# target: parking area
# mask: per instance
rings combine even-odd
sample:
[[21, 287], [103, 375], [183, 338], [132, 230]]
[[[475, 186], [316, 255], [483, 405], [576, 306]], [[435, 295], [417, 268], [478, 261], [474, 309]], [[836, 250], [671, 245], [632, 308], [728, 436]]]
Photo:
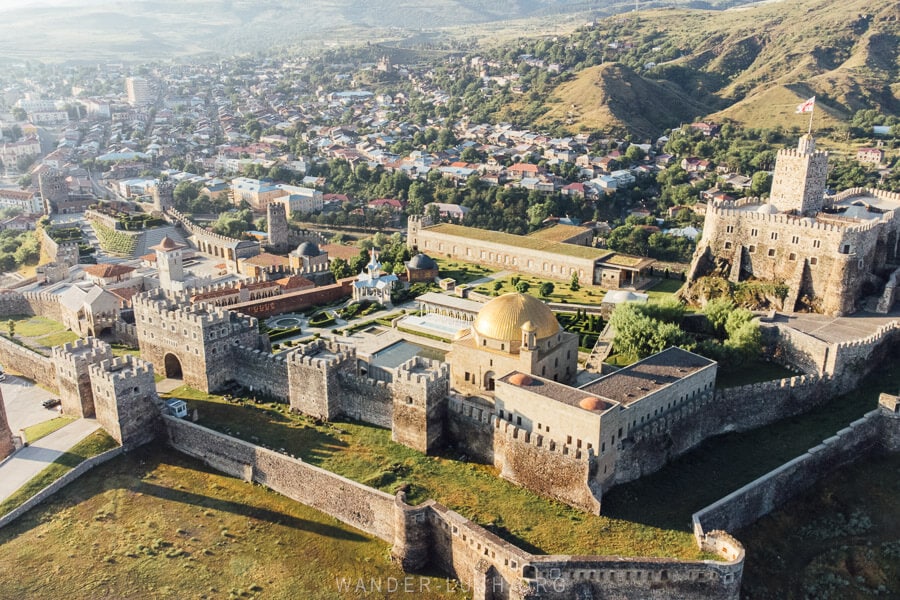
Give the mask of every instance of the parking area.
[[0, 383], [9, 426], [15, 436], [23, 428], [55, 418], [58, 414], [57, 409], [47, 409], [42, 407], [42, 401], [57, 396], [25, 379], [7, 374], [4, 382]]

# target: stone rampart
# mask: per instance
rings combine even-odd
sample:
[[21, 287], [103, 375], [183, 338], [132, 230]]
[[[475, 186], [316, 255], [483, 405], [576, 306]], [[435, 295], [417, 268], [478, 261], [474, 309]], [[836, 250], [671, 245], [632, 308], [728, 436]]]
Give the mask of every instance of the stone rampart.
[[292, 499], [322, 511], [369, 534], [389, 542], [394, 540], [393, 513], [394, 498], [390, 495], [357, 483], [289, 456], [250, 444], [186, 421], [164, 416], [169, 445], [180, 451], [204, 461], [214, 468], [236, 477], [262, 484]]
[[87, 459], [30, 498], [19, 507], [0, 517], [0, 528], [4, 527], [46, 500], [61, 489], [71, 483], [90, 470], [118, 456], [124, 452], [124, 448], [118, 447], [96, 456]]
[[703, 531], [716, 530], [733, 531], [749, 524], [773, 510], [801, 491], [808, 488], [824, 476], [875, 451], [881, 443], [883, 430], [881, 408], [867, 414], [805, 453], [699, 511], [693, 515], [695, 534], [700, 536]]
[[761, 323], [761, 329], [767, 346], [773, 349], [774, 360], [783, 365], [788, 365], [805, 373], [823, 375], [827, 372], [827, 364], [831, 350], [831, 345], [824, 341], [796, 329], [780, 324]]
[[878, 328], [875, 333], [865, 338], [836, 344], [825, 362], [825, 372], [832, 374], [839, 374], [845, 377], [852, 375], [856, 376], [846, 387], [855, 383], [857, 379], [870, 370], [878, 363], [876, 352], [880, 347], [895, 340], [900, 329], [900, 321], [895, 320], [885, 324]]
[[31, 306], [22, 293], [17, 291], [5, 289], [7, 290], [0, 290], [0, 316], [5, 317], [16, 315], [33, 315], [34, 313]]
[[25, 347], [19, 345], [4, 337], [0, 337], [0, 362], [5, 370], [20, 374], [51, 390], [57, 390], [56, 367], [51, 359]]
[[570, 599], [587, 590], [597, 597], [625, 600], [642, 600], [646, 598], [696, 600], [737, 600], [743, 564], [743, 551], [738, 543], [711, 546], [705, 549], [722, 555], [723, 561], [688, 561], [597, 556], [545, 556], [533, 555], [500, 538], [455, 512], [431, 500], [416, 507], [406, 505], [401, 495], [396, 498], [282, 454], [235, 439], [189, 422], [164, 416], [169, 445], [180, 451], [200, 459], [216, 469], [248, 481], [258, 482], [286, 496], [315, 508], [367, 533], [393, 544], [392, 555], [406, 568], [420, 568], [429, 562], [470, 587], [476, 600], [496, 599], [498, 591], [511, 600]]
[[230, 378], [253, 392], [259, 392], [284, 402], [289, 402], [289, 390], [287, 360], [282, 356], [273, 356], [271, 353], [237, 344], [233, 344], [231, 348], [234, 370], [230, 374]]

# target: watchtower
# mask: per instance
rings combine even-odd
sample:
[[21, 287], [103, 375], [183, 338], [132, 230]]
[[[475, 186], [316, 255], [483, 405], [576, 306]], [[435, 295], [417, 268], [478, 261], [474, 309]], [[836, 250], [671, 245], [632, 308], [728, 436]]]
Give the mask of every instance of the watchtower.
[[816, 151], [814, 138], [808, 133], [800, 138], [797, 149], [783, 149], [778, 151], [769, 201], [781, 212], [795, 212], [803, 216], [813, 216], [822, 210], [827, 176], [828, 152]]
[[140, 359], [128, 355], [89, 366], [97, 420], [112, 437], [125, 447], [136, 447], [151, 440], [156, 436], [160, 419], [162, 404], [157, 395], [152, 365]]
[[80, 418], [93, 418], [95, 414], [95, 407], [90, 375], [90, 366], [113, 358], [111, 347], [104, 342], [95, 338], [86, 338], [52, 348], [52, 356], [56, 369], [56, 378], [62, 404], [63, 414]]

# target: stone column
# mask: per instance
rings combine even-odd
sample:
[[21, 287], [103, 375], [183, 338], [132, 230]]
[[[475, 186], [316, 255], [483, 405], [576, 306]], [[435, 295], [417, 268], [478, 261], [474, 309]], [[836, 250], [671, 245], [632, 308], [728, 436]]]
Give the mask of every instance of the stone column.
[[6, 415], [4, 401], [3, 403], [2, 393], [0, 393], [0, 460], [1, 460], [12, 454], [15, 449], [12, 433], [9, 426]]

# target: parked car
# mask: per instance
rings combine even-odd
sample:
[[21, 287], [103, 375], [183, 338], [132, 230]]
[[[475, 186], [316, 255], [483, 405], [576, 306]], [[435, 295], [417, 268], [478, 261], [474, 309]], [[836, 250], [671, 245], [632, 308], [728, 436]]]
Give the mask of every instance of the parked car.
[[42, 404], [43, 408], [51, 409], [61, 404], [61, 400], [58, 398], [50, 398], [43, 401]]

